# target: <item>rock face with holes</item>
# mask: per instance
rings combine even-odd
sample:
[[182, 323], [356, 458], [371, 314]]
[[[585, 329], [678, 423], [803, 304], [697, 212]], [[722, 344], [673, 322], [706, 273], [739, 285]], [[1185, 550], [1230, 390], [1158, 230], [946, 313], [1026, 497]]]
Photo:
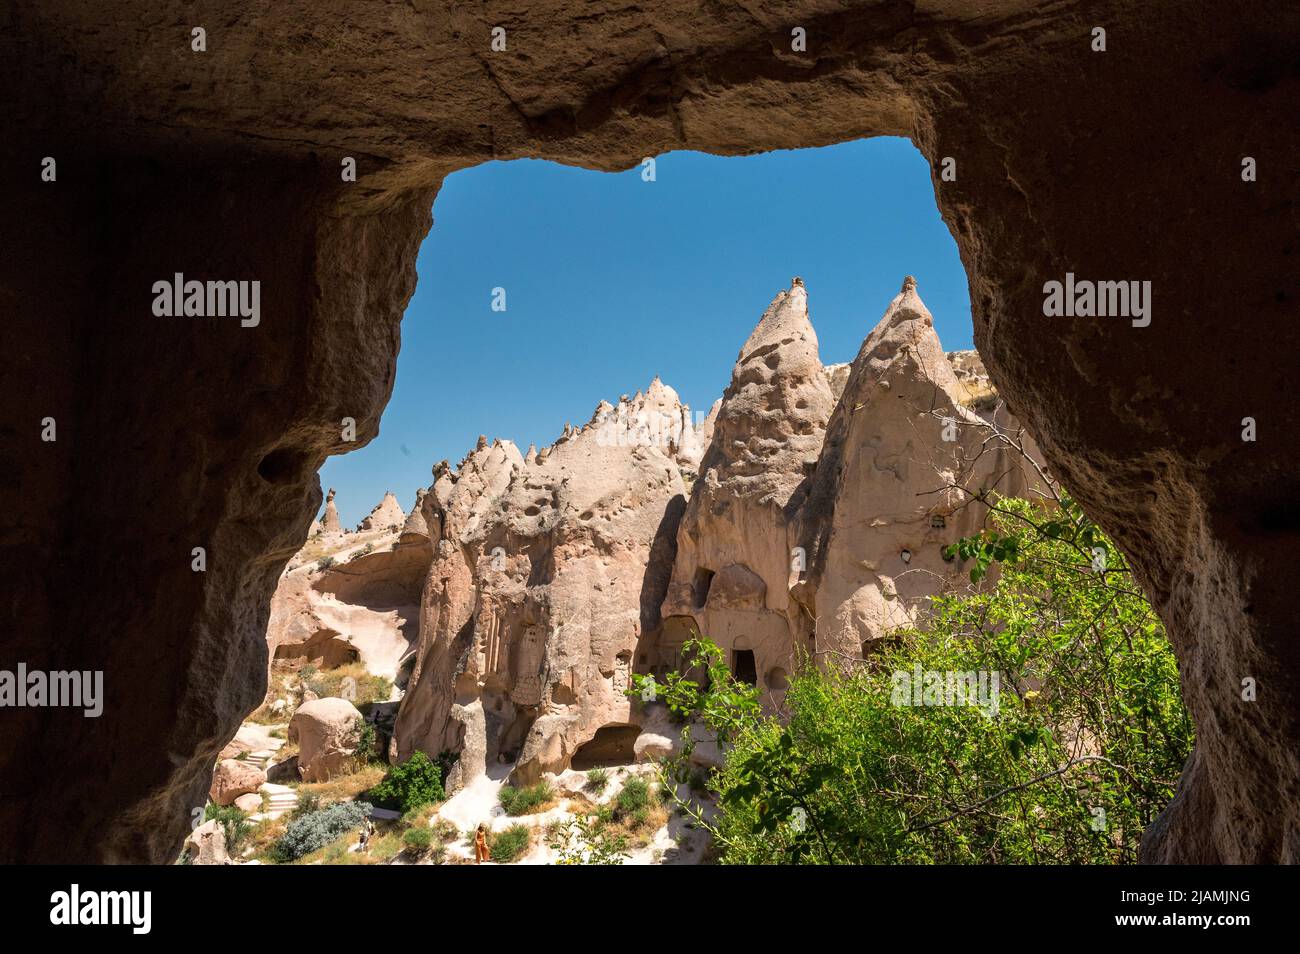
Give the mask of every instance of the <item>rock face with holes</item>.
[[[804, 616], [815, 621], [814, 653], [856, 659], [890, 628], [915, 620], [923, 610], [923, 599], [962, 580], [967, 568], [943, 556], [943, 547], [981, 528], [988, 510], [977, 498], [983, 491], [1024, 497], [1037, 482], [1034, 466], [1041, 453], [991, 389], [975, 393], [959, 381], [951, 359], [943, 352], [929, 312], [909, 276], [852, 363], [844, 391], [827, 426], [825, 440], [798, 519], [799, 571], [790, 591]], [[959, 357], [965, 367], [975, 367], [973, 358]]]
[[[986, 508], [972, 499], [982, 489], [1023, 496], [1029, 484], [1029, 468], [1009, 441], [1020, 440], [1031, 457], [1038, 452], [991, 390], [979, 394], [985, 410], [975, 411], [971, 390], [961, 385], [910, 277], [849, 366], [822, 367], [802, 281], [778, 295], [741, 351], [717, 416], [715, 432], [678, 533], [674, 571], [662, 609], [663, 623], [651, 640], [652, 671], [679, 668], [683, 641], [698, 632], [722, 647], [734, 672], [773, 694], [784, 689], [787, 675], [803, 656], [860, 658], [887, 629], [915, 619], [922, 599], [953, 583], [965, 570], [942, 557], [942, 547], [977, 528]], [[978, 359], [963, 355], [963, 365], [974, 370]]]
[[817, 338], [808, 315], [807, 291], [797, 277], [789, 290], [779, 292], [742, 348], [717, 414], [712, 443], [704, 457], [678, 534], [673, 576], [662, 609], [665, 624], [655, 636], [649, 668], [657, 670], [677, 668], [681, 645], [694, 631], [706, 635], [733, 656], [749, 652], [765, 672], [789, 669], [792, 647], [811, 634], [813, 621], [790, 598], [792, 548], [799, 509], [807, 494], [835, 402], [830, 378], [820, 361]]
[[601, 730], [628, 725], [634, 717], [625, 694], [641, 641], [659, 622], [658, 610], [667, 581], [677, 520], [686, 494], [683, 472], [690, 473], [701, 450], [690, 415], [673, 390], [656, 379], [644, 394], [601, 405], [583, 428], [567, 425], [556, 444], [523, 454], [509, 441], [483, 439], [455, 470], [441, 463], [422, 507], [435, 552], [423, 595], [419, 655], [396, 725], [396, 758], [404, 759], [417, 748], [435, 756], [447, 749], [461, 754], [449, 783], [454, 789], [499, 762], [517, 762], [513, 778], [523, 785], [562, 767]]
[[[21, 92], [5, 99], [3, 248], [7, 420], [0, 511], [14, 516], [0, 539], [6, 654], [35, 668], [103, 670], [106, 718], [39, 709], [8, 710], [0, 740], [0, 861], [171, 861], [219, 751], [263, 694], [269, 599], [320, 505], [319, 465], [374, 438], [393, 380], [400, 325], [439, 182], [458, 168], [526, 156], [610, 171], [678, 148], [732, 155], [884, 135], [909, 136], [932, 165], [936, 199], [969, 275], [976, 341], [993, 383], [1038, 440], [1053, 471], [1130, 557], [1176, 648], [1198, 741], [1175, 800], [1143, 842], [1149, 861], [1300, 862], [1300, 660], [1295, 652], [1291, 568], [1300, 560], [1299, 432], [1284, 401], [1300, 346], [1296, 96], [1300, 6], [1244, 0], [1040, 4], [1034, 0], [619, 4], [555, 0], [498, 11], [439, 0], [323, 7], [306, 28], [300, 6], [229, 0], [196, 54], [178, 0], [129, 0], [134, 16], [81, 0], [14, 0], [0, 32], [0, 87]], [[150, 286], [175, 274], [261, 282], [261, 323], [153, 316]], [[1043, 286], [1070, 273], [1092, 280], [1152, 280], [1152, 322], [1139, 329], [1123, 318], [1043, 317]], [[791, 24], [807, 27], [807, 52], [790, 50]], [[506, 51], [489, 48], [498, 18], [509, 34]], [[356, 419], [356, 442], [340, 440], [340, 417]], [[208, 552], [206, 572], [191, 569], [194, 547]], [[1245, 678], [1260, 687], [1255, 702], [1242, 703]], [[1242, 440], [1245, 417], [1258, 423], [1258, 439]], [[340, 175], [347, 158], [357, 162], [356, 183]]]

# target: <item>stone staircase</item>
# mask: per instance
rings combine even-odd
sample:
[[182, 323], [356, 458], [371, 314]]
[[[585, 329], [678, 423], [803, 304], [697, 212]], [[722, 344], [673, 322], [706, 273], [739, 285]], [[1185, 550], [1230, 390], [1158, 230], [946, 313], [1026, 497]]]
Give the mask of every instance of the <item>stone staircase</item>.
[[242, 761], [255, 766], [263, 771], [267, 769], [276, 754], [274, 750], [268, 749], [264, 749], [247, 754]]
[[253, 816], [251, 820], [275, 819], [294, 810], [298, 803], [298, 796], [295, 790], [288, 786], [267, 782], [261, 786], [260, 791], [266, 798], [266, 810]]

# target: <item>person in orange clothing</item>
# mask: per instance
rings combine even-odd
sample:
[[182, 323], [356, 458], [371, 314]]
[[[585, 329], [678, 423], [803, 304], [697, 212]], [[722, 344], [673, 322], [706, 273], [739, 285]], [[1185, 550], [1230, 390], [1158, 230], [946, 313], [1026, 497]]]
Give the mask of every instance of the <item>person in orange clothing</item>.
[[490, 860], [490, 851], [487, 841], [487, 832], [485, 823], [480, 823], [477, 829], [474, 840], [476, 857], [476, 863], [480, 863]]

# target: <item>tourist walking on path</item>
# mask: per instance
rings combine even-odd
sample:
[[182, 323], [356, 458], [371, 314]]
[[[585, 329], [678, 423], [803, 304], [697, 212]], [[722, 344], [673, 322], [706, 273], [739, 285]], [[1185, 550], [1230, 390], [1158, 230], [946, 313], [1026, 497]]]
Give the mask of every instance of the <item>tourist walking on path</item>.
[[476, 863], [480, 864], [486, 861], [490, 860], [490, 852], [487, 841], [486, 823], [480, 823], [476, 831], [474, 840], [476, 857]]

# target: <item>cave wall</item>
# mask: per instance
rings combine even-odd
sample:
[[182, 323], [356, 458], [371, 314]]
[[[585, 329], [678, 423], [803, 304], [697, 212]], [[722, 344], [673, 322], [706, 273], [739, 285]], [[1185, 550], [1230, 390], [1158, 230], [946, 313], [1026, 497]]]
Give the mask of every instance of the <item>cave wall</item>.
[[[267, 607], [276, 580], [320, 504], [319, 463], [372, 438], [392, 386], [400, 317], [415, 284], [415, 258], [441, 178], [480, 161], [530, 156], [613, 170], [676, 147], [735, 155], [885, 134], [910, 136], [932, 163], [937, 201], [969, 272], [977, 344], [996, 386], [1038, 440], [1051, 466], [1128, 554], [1171, 633], [1199, 740], [1177, 796], [1143, 843], [1148, 861], [1300, 861], [1300, 656], [1285, 594], [1300, 552], [1296, 420], [1289, 395], [1298, 329], [1300, 8], [1256, 0], [756, 2], [535, 3], [339, 2], [17, 0], [0, 13], [0, 163], [3, 442], [0, 446], [0, 556], [5, 667], [104, 669], [106, 706], [99, 720], [57, 708], [0, 710], [0, 861], [169, 861], [178, 849], [216, 753], [263, 694]], [[154, 317], [150, 285], [178, 271], [195, 278], [262, 280], [262, 322]], [[1070, 271], [1084, 279], [1152, 281], [1152, 324], [1139, 329], [1118, 318], [1044, 318], [1041, 285]], [[356, 418], [358, 442], [340, 443], [339, 418]], [[808, 53], [789, 51], [794, 25], [808, 30]], [[342, 157], [357, 159], [359, 182], [340, 181]], [[40, 181], [43, 156], [58, 159], [57, 182]], [[39, 440], [44, 416], [57, 418], [58, 442]], [[207, 547], [207, 572], [191, 570], [191, 547]], [[507, 51], [489, 50], [494, 25], [507, 28]], [[1242, 157], [1257, 160], [1258, 181], [1242, 182]], [[1245, 416], [1257, 418], [1258, 441], [1240, 440]], [[207, 29], [207, 51], [191, 50], [192, 27]], [[939, 179], [942, 158], [956, 159], [957, 181]], [[1106, 52], [1092, 51], [1094, 26], [1107, 29]], [[1256, 679], [1256, 701], [1242, 701], [1244, 677]]]

